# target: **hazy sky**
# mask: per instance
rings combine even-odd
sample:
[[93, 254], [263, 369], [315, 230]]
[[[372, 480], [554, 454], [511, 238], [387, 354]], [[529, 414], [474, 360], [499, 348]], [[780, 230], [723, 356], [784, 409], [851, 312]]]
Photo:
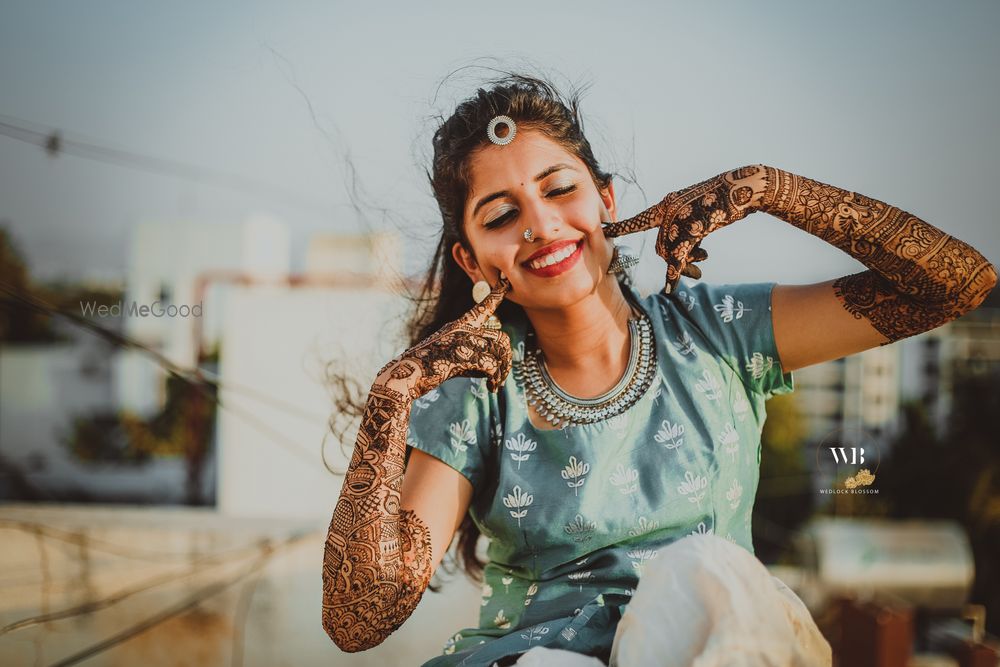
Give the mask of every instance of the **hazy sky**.
[[[622, 214], [632, 214], [675, 190], [744, 164], [762, 162], [866, 194], [904, 208], [976, 247], [1000, 265], [1000, 228], [998, 224], [1000, 9], [999, 2], [840, 1], [826, 4], [793, 2], [502, 3], [165, 3], [73, 2], [0, 2], [0, 120], [62, 130], [64, 136], [244, 177], [292, 195], [254, 186], [238, 191], [65, 155], [51, 159], [41, 149], [0, 135], [0, 220], [9, 220], [38, 276], [121, 276], [131, 231], [139, 221], [190, 219], [212, 225], [266, 212], [287, 222], [293, 230], [297, 265], [310, 232], [361, 230], [345, 189], [345, 156], [350, 155], [367, 202], [388, 209], [395, 224], [428, 238], [435, 233], [436, 208], [424, 179], [434, 116], [473, 93], [482, 71], [450, 79], [435, 100], [437, 86], [449, 71], [474, 62], [515, 67], [525, 62], [571, 81], [591, 83], [583, 104], [588, 134], [604, 167], [635, 175], [645, 194], [616, 180]], [[712, 256], [703, 266], [706, 281], [821, 281], [864, 268], [846, 254], [784, 222], [760, 213], [711, 235], [703, 244]], [[652, 233], [629, 241], [644, 249], [638, 284], [646, 290], [661, 287], [663, 265], [653, 252]], [[407, 266], [418, 268], [427, 258], [415, 248]], [[369, 224], [385, 225], [381, 212], [371, 209]]]

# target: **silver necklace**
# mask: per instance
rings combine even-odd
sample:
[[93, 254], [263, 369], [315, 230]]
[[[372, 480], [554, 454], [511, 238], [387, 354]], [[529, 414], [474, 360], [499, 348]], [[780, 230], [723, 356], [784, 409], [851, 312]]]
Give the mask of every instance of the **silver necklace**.
[[638, 315], [629, 319], [630, 343], [629, 361], [624, 374], [617, 384], [607, 392], [597, 397], [586, 399], [575, 397], [564, 391], [549, 374], [542, 351], [537, 347], [534, 331], [527, 332], [525, 350], [521, 363], [515, 364], [513, 370], [515, 377], [525, 388], [529, 404], [535, 407], [536, 412], [554, 426], [561, 428], [572, 425], [598, 422], [622, 413], [634, 405], [650, 386], [655, 375], [656, 363], [655, 347], [652, 343], [652, 327], [648, 317], [641, 309], [637, 307]]

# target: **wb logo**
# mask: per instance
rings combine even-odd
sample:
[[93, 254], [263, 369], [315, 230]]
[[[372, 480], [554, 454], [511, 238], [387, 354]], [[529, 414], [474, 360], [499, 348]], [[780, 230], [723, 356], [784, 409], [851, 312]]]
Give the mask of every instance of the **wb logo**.
[[[862, 464], [865, 462], [864, 455], [864, 448], [860, 447], [851, 447], [847, 448], [841, 447], [830, 447], [835, 463], [839, 464], [842, 463], [854, 465]], [[850, 456], [846, 453], [850, 451]], [[838, 456], [839, 449], [839, 458]]]

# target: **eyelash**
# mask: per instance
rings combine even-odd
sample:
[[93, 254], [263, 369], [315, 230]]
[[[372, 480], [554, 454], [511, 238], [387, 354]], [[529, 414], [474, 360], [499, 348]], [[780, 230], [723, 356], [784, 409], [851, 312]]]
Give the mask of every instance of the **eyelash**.
[[[511, 210], [495, 219], [483, 224], [486, 229], [492, 229], [500, 226], [512, 218], [516, 211], [517, 210]], [[571, 185], [565, 187], [556, 189], [549, 192], [546, 196], [548, 197], [561, 195], [570, 193], [576, 189], [576, 185]]]

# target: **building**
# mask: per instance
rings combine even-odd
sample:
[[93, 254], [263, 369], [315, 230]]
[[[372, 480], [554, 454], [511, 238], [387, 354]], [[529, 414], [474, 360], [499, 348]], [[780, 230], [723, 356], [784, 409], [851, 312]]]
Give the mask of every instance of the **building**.
[[923, 404], [940, 434], [943, 430], [951, 409], [952, 387], [957, 376], [969, 372], [996, 372], [1000, 365], [1000, 290], [994, 290], [980, 307], [970, 313], [939, 328], [904, 341], [905, 349], [904, 385], [908, 397], [918, 400]]
[[[200, 333], [203, 345], [210, 346], [219, 339], [227, 296], [231, 286], [214, 278], [228, 274], [252, 275], [259, 282], [285, 278], [291, 267], [291, 243], [289, 230], [284, 223], [260, 216], [237, 223], [204, 224], [186, 221], [146, 222], [137, 226], [132, 242], [123, 309], [147, 307], [154, 311], [145, 316], [124, 315], [124, 335], [156, 350], [178, 366], [192, 369], [196, 364], [196, 336]], [[116, 359], [117, 396], [120, 405], [140, 414], [147, 414], [161, 406], [164, 398], [162, 370], [142, 351], [123, 351]], [[182, 309], [173, 317], [166, 311], [172, 307], [192, 309], [186, 316]]]

